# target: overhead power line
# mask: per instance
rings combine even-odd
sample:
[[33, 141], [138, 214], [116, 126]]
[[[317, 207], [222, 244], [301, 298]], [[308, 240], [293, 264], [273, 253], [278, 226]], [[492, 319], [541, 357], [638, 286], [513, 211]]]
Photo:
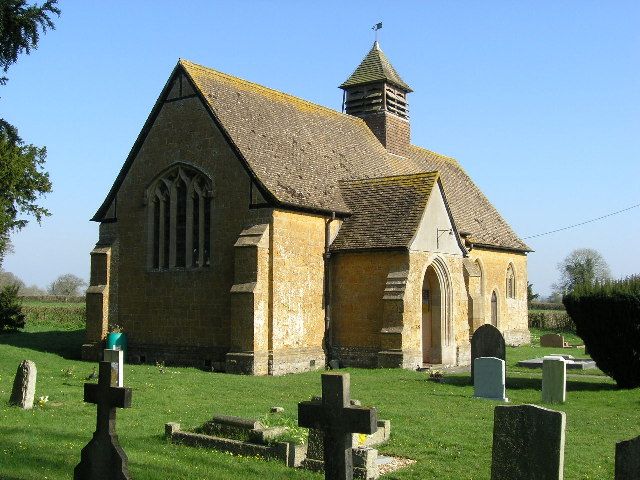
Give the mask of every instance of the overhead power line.
[[598, 221], [603, 219], [609, 217], [622, 213], [635, 208], [640, 207], [640, 203], [627, 208], [610, 213], [599, 217], [588, 220], [575, 224], [554, 230], [525, 237], [523, 239], [527, 239], [539, 237], [566, 230], [570, 229], [590, 223]]

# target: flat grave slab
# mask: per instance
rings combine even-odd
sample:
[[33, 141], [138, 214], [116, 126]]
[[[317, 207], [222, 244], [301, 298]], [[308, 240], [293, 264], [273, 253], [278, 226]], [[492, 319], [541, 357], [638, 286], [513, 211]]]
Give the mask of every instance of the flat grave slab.
[[[596, 369], [597, 367], [595, 361], [587, 358], [575, 358], [570, 355], [559, 355], [551, 354], [551, 356], [562, 356], [566, 361], [566, 368], [579, 370]], [[530, 359], [518, 362], [516, 365], [527, 368], [542, 368], [543, 364], [543, 357]]]

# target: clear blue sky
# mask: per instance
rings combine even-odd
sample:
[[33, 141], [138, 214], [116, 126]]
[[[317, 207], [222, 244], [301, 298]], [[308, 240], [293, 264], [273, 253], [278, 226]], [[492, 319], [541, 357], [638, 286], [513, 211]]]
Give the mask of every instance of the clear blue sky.
[[[34, 223], [12, 238], [16, 250], [3, 265], [27, 282], [45, 286], [61, 273], [71, 272], [88, 279], [89, 253], [97, 239], [97, 225], [88, 221], [106, 195], [171, 70], [181, 57], [339, 110], [342, 97], [337, 87], [355, 69], [374, 41], [371, 26], [381, 20], [380, 45], [405, 81], [415, 90], [409, 97], [413, 143], [456, 158], [521, 237], [559, 228], [640, 203], [640, 1], [488, 1], [478, 2], [414, 1], [231, 2], [150, 0], [102, 2], [62, 1], [57, 28], [42, 37], [40, 47], [8, 70], [9, 84], [0, 88], [0, 115], [16, 125], [25, 141], [48, 147], [47, 167], [55, 190], [41, 202], [53, 212], [40, 227]], [[574, 248], [589, 247], [601, 251], [616, 277], [640, 272], [640, 262], [635, 243], [640, 237], [640, 207], [614, 217], [560, 233], [527, 240], [535, 252], [529, 255], [529, 278], [538, 292], [546, 294], [557, 277], [556, 264]]]

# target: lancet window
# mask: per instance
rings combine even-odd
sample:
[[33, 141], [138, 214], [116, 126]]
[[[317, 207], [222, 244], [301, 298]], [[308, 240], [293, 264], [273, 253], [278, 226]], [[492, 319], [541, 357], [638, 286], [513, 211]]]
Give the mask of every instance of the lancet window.
[[512, 265], [510, 264], [507, 269], [506, 276], [506, 298], [515, 298], [515, 275], [514, 270]]
[[212, 181], [202, 172], [185, 164], [178, 164], [164, 172], [152, 182], [147, 191], [148, 225], [148, 264], [150, 268], [160, 270], [183, 268], [208, 268], [211, 261], [211, 249]]

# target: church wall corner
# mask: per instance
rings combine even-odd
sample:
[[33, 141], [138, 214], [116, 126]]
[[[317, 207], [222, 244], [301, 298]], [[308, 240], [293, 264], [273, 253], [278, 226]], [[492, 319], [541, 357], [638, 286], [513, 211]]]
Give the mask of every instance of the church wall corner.
[[324, 367], [325, 361], [322, 345], [324, 334], [324, 279], [325, 217], [317, 215], [274, 209], [272, 218], [270, 244], [271, 277], [269, 283], [271, 291], [270, 302], [270, 329], [271, 373], [275, 375], [297, 371], [311, 370]]

